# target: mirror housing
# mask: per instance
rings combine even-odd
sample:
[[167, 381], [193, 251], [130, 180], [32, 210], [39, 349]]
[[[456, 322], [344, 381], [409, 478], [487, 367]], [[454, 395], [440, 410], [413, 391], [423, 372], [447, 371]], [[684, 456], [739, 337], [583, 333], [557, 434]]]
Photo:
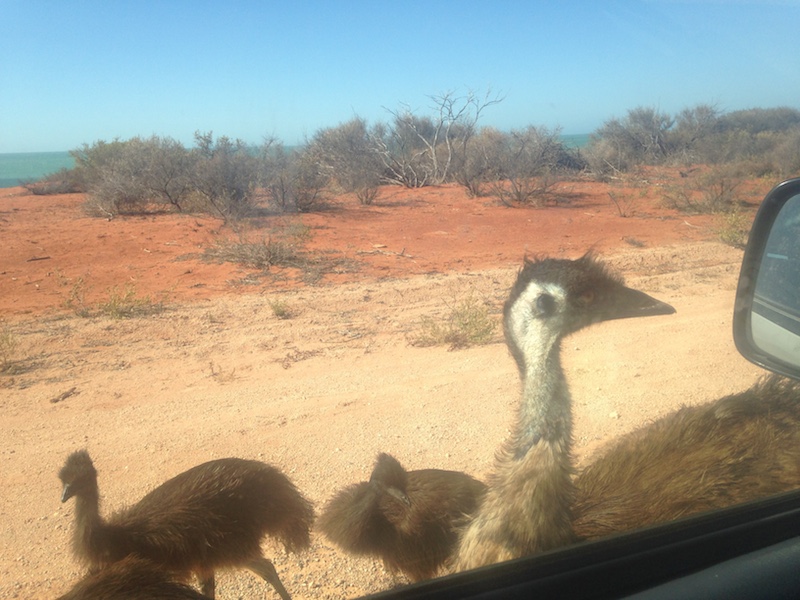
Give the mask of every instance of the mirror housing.
[[738, 351], [751, 362], [785, 376], [800, 379], [800, 177], [782, 182], [767, 194], [755, 217], [745, 251], [736, 292], [733, 321], [733, 336]]

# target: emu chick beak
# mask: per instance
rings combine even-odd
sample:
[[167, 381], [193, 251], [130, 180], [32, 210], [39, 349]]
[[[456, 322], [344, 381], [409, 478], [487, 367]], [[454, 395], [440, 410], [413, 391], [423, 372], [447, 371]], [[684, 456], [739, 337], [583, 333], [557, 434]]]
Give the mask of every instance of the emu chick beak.
[[64, 484], [61, 497], [61, 502], [63, 503], [69, 500], [73, 495], [73, 491], [70, 485], [68, 484]]

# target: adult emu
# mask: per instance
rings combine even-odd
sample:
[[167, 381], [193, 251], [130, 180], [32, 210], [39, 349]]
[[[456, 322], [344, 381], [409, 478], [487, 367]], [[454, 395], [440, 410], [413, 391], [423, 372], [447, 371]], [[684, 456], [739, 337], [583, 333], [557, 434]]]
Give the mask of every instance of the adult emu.
[[281, 541], [288, 551], [308, 548], [310, 541], [309, 531], [314, 517], [312, 506], [285, 475], [276, 468], [258, 461], [230, 458], [213, 460], [194, 467], [170, 479], [146, 495], [137, 503], [105, 520], [99, 515], [99, 494], [96, 471], [87, 451], [81, 450], [70, 454], [59, 474], [63, 487], [62, 502], [76, 497], [76, 523], [73, 542], [74, 553], [96, 571], [131, 555], [147, 559], [178, 576], [187, 577], [193, 573], [199, 577], [203, 594], [211, 598], [215, 595], [215, 569], [227, 567], [245, 567], [270, 582], [284, 600], [290, 599], [272, 563], [263, 555], [260, 544], [263, 537], [269, 535]]
[[608, 319], [673, 313], [672, 307], [626, 287], [591, 256], [572, 261], [551, 259], [526, 261], [504, 307], [505, 338], [520, 370], [523, 392], [516, 425], [510, 438], [498, 451], [485, 500], [461, 537], [454, 568], [461, 570], [557, 548], [581, 539], [590, 539], [728, 506], [800, 487], [800, 383], [769, 375], [746, 391], [703, 405], [683, 408], [614, 442], [610, 448], [574, 479], [571, 452], [571, 402], [559, 357], [560, 340], [587, 325]]
[[522, 396], [511, 435], [497, 451], [492, 472], [487, 481], [488, 489], [483, 501], [461, 536], [455, 562], [455, 570], [464, 570], [553, 549], [576, 541], [570, 514], [576, 491], [573, 484], [571, 399], [560, 360], [561, 341], [568, 335], [595, 323], [612, 319], [674, 313], [672, 307], [645, 294], [627, 287], [598, 261], [587, 255], [577, 260], [545, 259], [525, 262], [504, 306], [504, 331], [507, 344], [518, 366], [522, 382]]
[[701, 512], [718, 509], [800, 487], [800, 382], [770, 374], [746, 390], [703, 405], [682, 408], [622, 437], [583, 470], [575, 480], [576, 494], [573, 525], [577, 536], [589, 539], [648, 525], [665, 522]]

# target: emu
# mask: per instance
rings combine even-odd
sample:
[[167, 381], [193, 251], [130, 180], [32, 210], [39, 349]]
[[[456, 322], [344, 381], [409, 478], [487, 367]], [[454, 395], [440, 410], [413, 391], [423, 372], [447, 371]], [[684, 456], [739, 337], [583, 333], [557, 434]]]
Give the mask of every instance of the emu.
[[63, 486], [62, 503], [75, 496], [76, 523], [73, 540], [73, 552], [95, 572], [131, 555], [148, 559], [170, 572], [185, 578], [193, 573], [200, 579], [202, 593], [211, 598], [215, 596], [215, 569], [229, 567], [247, 568], [269, 582], [284, 600], [291, 598], [280, 580], [272, 562], [262, 555], [260, 544], [263, 535], [275, 536], [290, 551], [305, 549], [310, 545], [310, 530], [314, 515], [312, 505], [285, 475], [276, 468], [258, 461], [230, 458], [214, 460], [196, 466], [172, 478], [150, 492], [137, 503], [105, 520], [99, 515], [99, 494], [96, 470], [87, 451], [81, 450], [69, 455], [59, 474]]
[[374, 556], [382, 559], [387, 569], [393, 573], [402, 572], [413, 582], [434, 577], [451, 556], [457, 540], [459, 528], [465, 524], [469, 514], [473, 512], [485, 491], [485, 484], [461, 472], [432, 469], [406, 471], [396, 459], [388, 454], [382, 452], [377, 458], [369, 481], [353, 484], [339, 491], [327, 504], [318, 520], [318, 527], [329, 539], [348, 553]]
[[703, 405], [682, 408], [621, 438], [584, 469], [575, 480], [577, 493], [573, 508], [575, 533], [581, 537], [590, 539], [729, 506], [797, 488], [800, 484], [800, 382], [770, 374], [746, 390]]
[[614, 319], [675, 313], [674, 308], [643, 293], [627, 287], [589, 254], [577, 260], [556, 259], [526, 260], [504, 306], [504, 330], [506, 341], [519, 369], [522, 382], [522, 396], [511, 435], [497, 451], [486, 494], [473, 518], [462, 532], [454, 564], [455, 570], [464, 570], [545, 551], [571, 543], [577, 539], [572, 527], [571, 510], [576, 494], [573, 482], [571, 398], [561, 365], [560, 346], [563, 338], [594, 323]]
[[209, 600], [203, 595], [190, 586], [174, 581], [168, 572], [147, 560], [132, 556], [128, 556], [115, 563], [108, 566], [95, 573], [88, 575], [72, 587], [70, 591], [61, 596], [57, 600]]

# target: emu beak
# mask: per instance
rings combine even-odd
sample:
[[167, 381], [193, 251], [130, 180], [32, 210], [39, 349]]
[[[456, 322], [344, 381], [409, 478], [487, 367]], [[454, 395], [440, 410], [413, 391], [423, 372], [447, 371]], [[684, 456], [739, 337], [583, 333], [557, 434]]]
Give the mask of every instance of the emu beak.
[[608, 320], [672, 314], [676, 312], [675, 308], [642, 292], [623, 285], [618, 289], [614, 291], [613, 298], [607, 304], [600, 320]]
[[73, 491], [70, 486], [69, 484], [64, 484], [61, 497], [61, 502], [63, 503], [70, 499], [73, 495]]
[[412, 505], [407, 495], [402, 491], [392, 487], [389, 487], [385, 489], [387, 493], [405, 505], [409, 507]]

